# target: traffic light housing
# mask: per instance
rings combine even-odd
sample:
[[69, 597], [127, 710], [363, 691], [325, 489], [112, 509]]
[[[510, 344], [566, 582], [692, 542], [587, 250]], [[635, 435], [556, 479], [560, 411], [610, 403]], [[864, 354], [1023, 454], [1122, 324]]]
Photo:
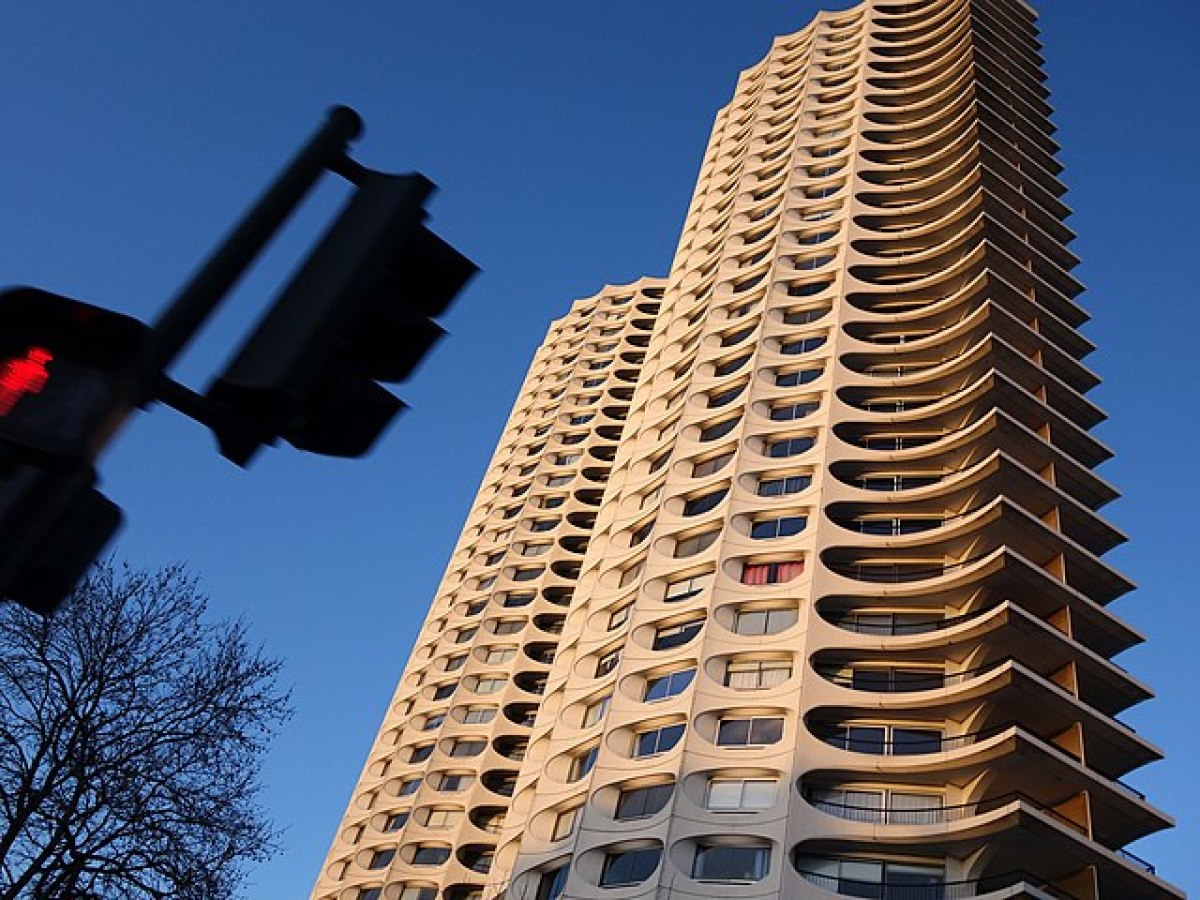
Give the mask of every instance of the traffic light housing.
[[0, 458], [0, 597], [14, 601], [42, 615], [49, 615], [69, 594], [121, 525], [122, 516], [118, 507], [94, 489], [95, 471], [86, 466], [63, 472], [53, 472], [30, 465]]
[[121, 511], [95, 489], [94, 459], [116, 428], [138, 402], [137, 378], [148, 327], [130, 317], [35, 288], [15, 288], [0, 293], [0, 594], [44, 615], [52, 611], [71, 590], [120, 525]]
[[0, 292], [0, 445], [9, 456], [44, 466], [67, 468], [90, 463], [137, 401], [135, 378], [147, 327], [133, 318], [59, 295], [28, 287]]
[[297, 447], [320, 454], [351, 457], [364, 454], [404, 404], [378, 383], [403, 381], [443, 332], [431, 319], [443, 311], [473, 273], [476, 267], [424, 226], [424, 204], [434, 185], [419, 174], [390, 175], [364, 170], [354, 194], [231, 362], [206, 392], [222, 454], [244, 466], [261, 446], [282, 438]]

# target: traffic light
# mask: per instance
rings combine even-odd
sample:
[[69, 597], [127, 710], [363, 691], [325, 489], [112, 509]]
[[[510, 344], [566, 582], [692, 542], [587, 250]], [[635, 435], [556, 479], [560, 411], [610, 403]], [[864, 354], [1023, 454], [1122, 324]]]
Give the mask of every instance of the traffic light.
[[147, 327], [130, 317], [35, 288], [15, 288], [0, 293], [0, 445], [11, 457], [45, 466], [65, 468], [91, 463], [108, 438], [137, 402], [134, 380]]
[[95, 490], [94, 458], [137, 401], [136, 378], [147, 327], [134, 319], [72, 299], [31, 288], [17, 288], [0, 293], [0, 595], [44, 614], [52, 611], [71, 590], [120, 525], [120, 510]]
[[362, 456], [404, 404], [377, 383], [403, 381], [443, 332], [430, 318], [442, 312], [474, 272], [475, 266], [424, 227], [424, 203], [434, 186], [420, 174], [390, 175], [364, 170], [354, 194], [230, 364], [206, 391], [221, 452], [235, 463], [245, 465], [261, 446], [282, 438], [298, 448], [325, 455]]
[[0, 595], [43, 615], [51, 613], [71, 591], [120, 526], [122, 517], [118, 507], [94, 489], [95, 473], [88, 465], [65, 472], [52, 472], [27, 464], [0, 459]]

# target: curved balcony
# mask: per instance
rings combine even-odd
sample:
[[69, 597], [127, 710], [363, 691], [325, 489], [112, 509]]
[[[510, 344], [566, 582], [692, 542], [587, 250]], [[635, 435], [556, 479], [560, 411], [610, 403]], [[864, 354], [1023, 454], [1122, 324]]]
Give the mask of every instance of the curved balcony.
[[1054, 887], [1045, 879], [1029, 873], [1017, 871], [973, 880], [948, 882], [943, 880], [919, 884], [908, 881], [865, 881], [808, 871], [797, 867], [797, 872], [808, 882], [838, 896], [884, 900], [965, 900], [969, 898], [985, 898], [992, 895], [1007, 898], [1026, 897], [1035, 900], [1083, 900], [1078, 896]]

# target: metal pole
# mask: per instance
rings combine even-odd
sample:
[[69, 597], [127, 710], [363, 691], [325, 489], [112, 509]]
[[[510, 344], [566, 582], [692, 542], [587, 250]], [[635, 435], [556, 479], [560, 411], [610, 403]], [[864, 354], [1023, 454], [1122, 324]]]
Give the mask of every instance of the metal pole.
[[164, 372], [311, 188], [326, 169], [341, 170], [344, 166], [346, 145], [362, 132], [362, 121], [356, 112], [346, 106], [335, 106], [329, 110], [326, 121], [177, 295], [152, 328], [145, 348], [141, 377], [142, 403], [152, 397]]

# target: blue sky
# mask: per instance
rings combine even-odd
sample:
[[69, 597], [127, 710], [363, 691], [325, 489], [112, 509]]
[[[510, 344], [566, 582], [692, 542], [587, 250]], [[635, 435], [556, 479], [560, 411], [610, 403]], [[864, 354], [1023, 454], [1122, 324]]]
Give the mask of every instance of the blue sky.
[[[272, 653], [285, 657], [298, 711], [268, 760], [266, 802], [285, 833], [285, 853], [252, 873], [253, 900], [306, 897], [530, 358], [550, 319], [602, 285], [667, 270], [715, 110], [728, 99], [738, 72], [761, 57], [773, 36], [804, 26], [818, 6], [811, 0], [645, 0], [404, 3], [399, 0], [173, 3], [65, 0], [8, 5], [0, 32], [0, 203], [0, 283], [35, 285], [151, 319], [334, 102], [356, 106], [368, 124], [354, 155], [376, 169], [423, 172], [439, 184], [431, 224], [484, 269], [444, 321], [452, 334], [400, 393], [411, 406], [368, 459], [347, 463], [276, 448], [245, 472], [220, 459], [206, 430], [163, 407], [135, 419], [102, 462], [104, 488], [129, 517], [116, 551], [139, 565], [185, 559], [204, 577], [216, 615], [244, 615]], [[1179, 828], [1135, 847], [1181, 887], [1200, 888], [1191, 860], [1200, 830], [1199, 732], [1186, 661], [1196, 656], [1197, 480], [1188, 475], [1197, 443], [1195, 339], [1200, 323], [1191, 270], [1200, 193], [1192, 151], [1200, 142], [1194, 56], [1200, 49], [1200, 7], [1191, 0], [1158, 0], [1154, 4], [1044, 0], [1042, 25], [1083, 281], [1094, 320], [1085, 331], [1101, 348], [1088, 361], [1106, 381], [1092, 396], [1113, 418], [1097, 432], [1118, 454], [1101, 473], [1126, 493], [1107, 513], [1133, 540], [1110, 556], [1141, 588], [1116, 606], [1150, 641], [1120, 659], [1160, 695], [1124, 718], [1167, 751], [1167, 759], [1130, 778], [1179, 819]], [[331, 180], [278, 239], [173, 374], [195, 387], [204, 386], [344, 192]]]

